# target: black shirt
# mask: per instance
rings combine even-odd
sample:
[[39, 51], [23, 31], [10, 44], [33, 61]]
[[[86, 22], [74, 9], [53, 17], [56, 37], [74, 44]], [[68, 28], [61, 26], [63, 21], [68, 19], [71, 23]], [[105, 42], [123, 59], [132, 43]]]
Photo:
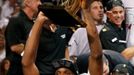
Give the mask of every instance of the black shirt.
[[6, 58], [8, 58], [10, 60], [11, 64], [10, 68], [9, 69], [8, 75], [22, 75], [23, 73], [22, 74], [21, 60], [21, 56], [18, 54], [11, 51], [10, 47], [13, 45], [19, 44], [21, 43], [25, 44], [26, 41], [28, 36], [33, 24], [33, 21], [28, 18], [25, 13], [21, 10], [17, 16], [12, 17], [9, 21], [9, 23], [7, 27], [5, 32], [6, 46]]
[[110, 22], [109, 21], [101, 31], [100, 34], [100, 38], [102, 45], [103, 49], [107, 49], [114, 50], [118, 52], [122, 52], [126, 47], [126, 32], [123, 28], [119, 28], [114, 24]]
[[54, 33], [50, 31], [45, 29], [45, 28], [42, 29], [41, 38], [40, 36], [40, 41], [37, 54], [36, 63], [37, 66], [40, 72], [40, 75], [54, 75], [54, 69], [52, 65], [52, 62], [58, 59], [64, 58], [65, 56], [65, 49], [70, 38], [72, 34], [72, 31], [69, 29], [65, 27], [62, 27], [58, 26], [56, 32], [54, 32]]

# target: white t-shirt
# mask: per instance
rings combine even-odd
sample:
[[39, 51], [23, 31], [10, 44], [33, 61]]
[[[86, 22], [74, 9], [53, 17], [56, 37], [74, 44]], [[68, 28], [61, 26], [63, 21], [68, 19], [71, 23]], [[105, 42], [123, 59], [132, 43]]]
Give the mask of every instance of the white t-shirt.
[[71, 38], [69, 42], [69, 45], [71, 46], [68, 47], [69, 51], [69, 55], [72, 56], [78, 56], [82, 54], [89, 53], [90, 52], [89, 47], [88, 41], [86, 28], [78, 28], [74, 33]]
[[[72, 56], [78, 56], [82, 54], [86, 54], [90, 52], [90, 49], [88, 40], [86, 28], [78, 28], [74, 33], [71, 38], [69, 42], [69, 45], [71, 46], [68, 47], [69, 51], [69, 55]], [[103, 25], [97, 25], [96, 28], [97, 26], [98, 33], [100, 33], [101, 29], [105, 26]]]
[[12, 12], [13, 14], [14, 8], [10, 6], [9, 5], [9, 1], [8, 0], [4, 2], [6, 3], [2, 6], [2, 9], [0, 17], [1, 17], [0, 24], [2, 26], [7, 26], [7, 25], [9, 21], [9, 17], [10, 19]]
[[125, 7], [134, 7], [134, 0], [122, 0], [123, 3]]
[[127, 39], [126, 37], [127, 43], [127, 47], [134, 46], [134, 38], [133, 40], [134, 34], [134, 0], [122, 0], [123, 3], [125, 8], [126, 14], [126, 23], [127, 35]]

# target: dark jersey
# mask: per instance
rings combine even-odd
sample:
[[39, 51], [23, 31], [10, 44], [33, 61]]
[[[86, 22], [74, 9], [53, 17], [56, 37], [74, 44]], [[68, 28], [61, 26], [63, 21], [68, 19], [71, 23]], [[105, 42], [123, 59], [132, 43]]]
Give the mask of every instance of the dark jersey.
[[126, 47], [126, 32], [123, 28], [119, 28], [114, 24], [110, 22], [109, 21], [101, 31], [100, 34], [100, 38], [102, 45], [103, 49], [105, 49], [114, 50], [118, 52], [122, 52]]
[[64, 58], [65, 56], [65, 49], [72, 34], [72, 31], [70, 29], [63, 27], [58, 26], [57, 30], [55, 31], [57, 32], [52, 33], [54, 32], [50, 32], [50, 31], [43, 28], [42, 31], [40, 39], [40, 41], [37, 54], [36, 64], [39, 70], [41, 75], [54, 75], [54, 70], [52, 64], [52, 62], [58, 59]]

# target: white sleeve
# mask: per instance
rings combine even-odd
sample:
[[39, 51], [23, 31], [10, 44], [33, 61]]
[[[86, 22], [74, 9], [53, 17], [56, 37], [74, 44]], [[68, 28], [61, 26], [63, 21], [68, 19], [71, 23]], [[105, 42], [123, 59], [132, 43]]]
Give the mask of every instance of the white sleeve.
[[75, 37], [77, 36], [73, 35], [70, 40], [69, 43], [69, 48], [68, 46], [69, 52], [69, 56], [77, 56], [79, 54], [77, 53], [78, 47], [78, 43]]

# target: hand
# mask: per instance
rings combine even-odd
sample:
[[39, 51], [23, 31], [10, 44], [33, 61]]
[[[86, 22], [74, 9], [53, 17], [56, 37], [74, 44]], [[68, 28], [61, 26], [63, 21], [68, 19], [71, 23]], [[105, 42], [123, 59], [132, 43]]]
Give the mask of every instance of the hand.
[[81, 8], [83, 9], [87, 9], [88, 5], [87, 7], [87, 3], [86, 0], [81, 0]]
[[43, 12], [40, 11], [38, 15], [36, 20], [43, 21], [44, 21], [44, 22], [48, 20], [48, 19]]

